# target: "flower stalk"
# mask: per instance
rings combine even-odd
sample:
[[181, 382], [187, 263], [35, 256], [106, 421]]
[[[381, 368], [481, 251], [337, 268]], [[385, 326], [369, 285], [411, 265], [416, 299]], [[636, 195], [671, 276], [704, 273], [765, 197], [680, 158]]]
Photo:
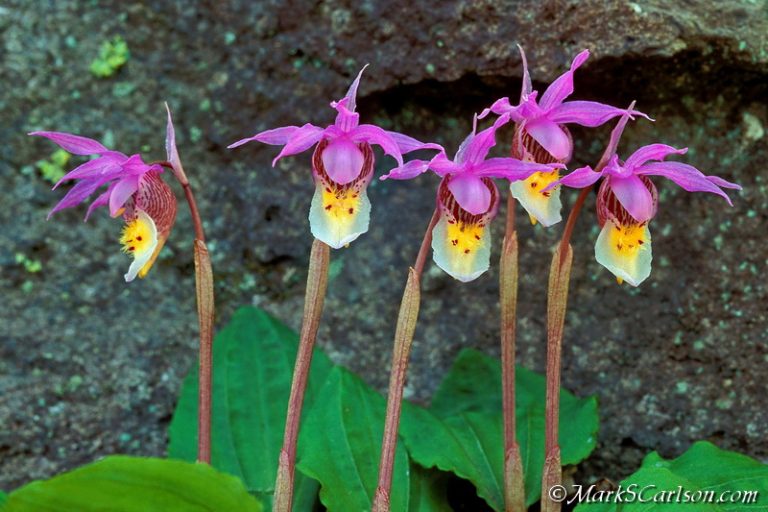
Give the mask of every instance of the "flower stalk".
[[[561, 360], [563, 331], [567, 305], [567, 298], [573, 254], [570, 240], [576, 221], [584, 203], [592, 188], [591, 185], [582, 189], [568, 216], [561, 240], [552, 258], [548, 288], [547, 315], [547, 351], [545, 425], [545, 460], [542, 475], [542, 495], [541, 508], [542, 512], [559, 512], [562, 504], [551, 499], [549, 491], [553, 486], [561, 485], [562, 479], [561, 460], [559, 442], [559, 416]], [[621, 118], [612, 132], [608, 145], [595, 168], [599, 172], [607, 165], [611, 154], [615, 151], [624, 128], [636, 102], [632, 102], [627, 112]]]
[[164, 167], [169, 168], [182, 187], [187, 201], [195, 233], [194, 248], [194, 260], [196, 284], [196, 298], [198, 314], [200, 340], [199, 344], [198, 387], [198, 462], [211, 464], [211, 424], [213, 369], [213, 329], [215, 313], [213, 274], [209, 253], [206, 245], [204, 229], [195, 197], [179, 156], [175, 141], [175, 133], [170, 110], [166, 103], [168, 118], [166, 137], [166, 150], [168, 161], [159, 163]]
[[395, 335], [385, 422], [379, 471], [379, 478], [372, 508], [372, 512], [390, 512], [390, 495], [403, 392], [413, 338], [417, 322], [420, 305], [420, 280], [432, 240], [432, 232], [439, 219], [440, 212], [436, 209], [427, 228], [414, 266], [410, 268], [399, 311]]
[[310, 255], [302, 328], [290, 392], [283, 444], [280, 454], [275, 490], [273, 509], [276, 512], [291, 512], [294, 483], [296, 449], [302, 408], [310, 369], [314, 346], [322, 312], [327, 287], [330, 252], [329, 246], [318, 239], [314, 239]]
[[507, 512], [521, 512], [525, 510], [524, 472], [518, 443], [516, 437], [515, 392], [516, 309], [518, 286], [518, 245], [515, 224], [515, 202], [513, 196], [508, 194], [506, 229], [500, 261], [500, 290], [502, 381], [505, 456], [504, 461], [504, 482], [505, 508]]
[[[572, 258], [572, 249], [565, 235], [553, 257], [550, 272], [547, 311], [547, 356], [546, 389], [545, 450], [545, 459], [542, 477], [542, 512], [559, 512], [561, 504], [550, 499], [549, 491], [553, 486], [560, 485], [562, 479], [560, 449], [558, 440], [559, 432], [559, 406], [562, 339]], [[569, 218], [569, 222], [577, 216], [579, 208], [574, 207]]]

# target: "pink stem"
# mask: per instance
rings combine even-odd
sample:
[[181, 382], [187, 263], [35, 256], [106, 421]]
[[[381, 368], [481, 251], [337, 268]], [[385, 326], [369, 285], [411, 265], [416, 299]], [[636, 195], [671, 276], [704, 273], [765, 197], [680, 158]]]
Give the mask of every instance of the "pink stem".
[[426, 231], [414, 266], [410, 269], [398, 316], [394, 345], [385, 422], [379, 471], [379, 479], [372, 508], [373, 512], [388, 512], [390, 508], [390, 497], [399, 423], [400, 419], [403, 390], [408, 366], [410, 353], [420, 305], [420, 280], [432, 240], [432, 231], [439, 218], [439, 212], [436, 208]]
[[518, 246], [515, 225], [515, 200], [509, 193], [507, 204], [506, 234], [504, 239], [500, 264], [501, 349], [502, 359], [502, 377], [505, 460], [504, 473], [505, 507], [507, 512], [524, 512], [525, 506], [524, 475], [519, 447], [516, 437], [515, 392], [515, 369], [516, 311], [518, 284]]
[[283, 444], [280, 455], [275, 489], [273, 512], [290, 512], [292, 507], [295, 468], [296, 450], [302, 407], [309, 375], [314, 346], [322, 312], [327, 285], [330, 247], [315, 238], [312, 246], [309, 265], [302, 327], [297, 356], [295, 364], [288, 405]]

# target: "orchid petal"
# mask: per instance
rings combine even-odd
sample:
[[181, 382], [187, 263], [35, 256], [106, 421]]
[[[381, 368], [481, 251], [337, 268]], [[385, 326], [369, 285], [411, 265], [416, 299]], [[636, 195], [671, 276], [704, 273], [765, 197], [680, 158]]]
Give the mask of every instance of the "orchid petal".
[[535, 104], [536, 93], [534, 90], [530, 95], [517, 106], [512, 106], [507, 96], [495, 101], [489, 108], [485, 108], [476, 119], [483, 119], [491, 113], [506, 117], [502, 124], [506, 124], [510, 120], [520, 123], [525, 119], [535, 117], [541, 114], [540, 109]]
[[[309, 216], [310, 228], [314, 237], [335, 249], [342, 248], [356, 239], [362, 234], [368, 231], [370, 219], [371, 204], [367, 196], [366, 187], [362, 188], [356, 197], [347, 196], [342, 204], [334, 204], [333, 201], [339, 201], [334, 196], [324, 195], [325, 187], [322, 182], [318, 181], [311, 204]], [[326, 199], [330, 199], [331, 203], [326, 204]]]
[[124, 276], [125, 282], [130, 282], [134, 280], [136, 276], [143, 277], [149, 269], [144, 266], [151, 265], [159, 242], [157, 230], [154, 220], [148, 214], [141, 210], [137, 210], [137, 217], [136, 221], [143, 223], [147, 226], [150, 234], [150, 240], [146, 247], [140, 252], [133, 252], [134, 259], [130, 266], [128, 271]]
[[84, 221], [88, 220], [95, 209], [108, 204], [109, 202], [109, 198], [114, 188], [116, 183], [113, 182], [108, 188], [105, 192], [100, 195], [90, 204], [85, 216]]
[[[589, 166], [587, 166], [577, 169], [560, 179], [557, 183], [574, 188], [584, 188], [592, 185], [603, 176], [604, 171], [596, 172]], [[549, 187], [555, 186], [554, 184]]]
[[523, 75], [521, 91], [521, 103], [531, 94], [532, 90], [532, 84], [529, 72], [528, 67], [527, 59], [524, 51], [521, 45], [518, 44], [519, 52], [520, 50], [523, 71]]
[[628, 169], [633, 170], [641, 166], [651, 160], [663, 160], [668, 156], [675, 154], [684, 154], [687, 152], [687, 148], [677, 149], [671, 146], [663, 144], [652, 144], [641, 147], [625, 160], [625, 167]]
[[461, 166], [448, 158], [444, 151], [437, 154], [429, 163], [429, 168], [436, 174], [441, 177], [459, 172], [461, 170]]
[[359, 147], [353, 142], [345, 138], [339, 138], [331, 141], [322, 151], [321, 159], [326, 172], [331, 180], [340, 185], [345, 185], [353, 181], [360, 175], [364, 161], [364, 157]]
[[616, 154], [617, 147], [630, 116], [629, 112], [633, 110], [636, 101], [632, 101], [627, 110], [621, 117], [612, 131], [610, 137], [609, 142], [604, 151], [602, 156], [595, 169], [602, 169]]
[[434, 150], [444, 151], [444, 149], [441, 145], [434, 143], [424, 143], [412, 137], [393, 131], [386, 131], [385, 133], [396, 143], [401, 154], [406, 154], [417, 150], [436, 149]]
[[27, 134], [33, 136], [41, 136], [47, 138], [57, 144], [65, 150], [73, 154], [80, 155], [100, 154], [109, 150], [96, 140], [72, 134], [62, 132], [40, 131], [36, 131]]
[[531, 175], [537, 172], [550, 172], [556, 168], [562, 168], [562, 164], [545, 165], [532, 162], [524, 162], [514, 158], [503, 157], [501, 158], [492, 158], [486, 160], [473, 169], [472, 174], [479, 177], [498, 178], [508, 179], [510, 182], [527, 179]]
[[711, 175], [713, 176], [705, 176], [709, 181], [720, 187], [725, 188], [738, 190], [742, 190], [741, 186], [737, 184], [726, 180], [717, 176]]
[[476, 134], [472, 134], [465, 139], [456, 155], [455, 162], [461, 164], [472, 164], [477, 165], [483, 162], [491, 148], [496, 145], [495, 135], [496, 131], [508, 121], [508, 117], [502, 116], [497, 119], [491, 127], [487, 128]]
[[324, 130], [321, 128], [308, 123], [294, 131], [281, 151], [273, 160], [272, 165], [275, 166], [278, 160], [284, 157], [300, 153], [315, 145], [324, 135]]
[[602, 174], [605, 176], [614, 176], [617, 178], [625, 178], [633, 175], [634, 173], [623, 166], [619, 159], [618, 155], [613, 154], [608, 161], [602, 168]]
[[139, 186], [140, 176], [129, 176], [117, 182], [109, 198], [110, 216], [115, 217], [119, 214], [119, 210], [123, 207], [126, 201], [137, 191]]
[[598, 237], [595, 247], [595, 255], [597, 262], [613, 273], [617, 277], [632, 286], [637, 286], [650, 276], [652, 257], [652, 242], [648, 225], [617, 226], [613, 221], [606, 221]]
[[[662, 176], [672, 181], [685, 190], [689, 192], [707, 192], [716, 194], [722, 197], [732, 206], [732, 202], [725, 192], [721, 190], [716, 182], [723, 180], [717, 177], [707, 177], [697, 169], [690, 165], [678, 162], [657, 162], [647, 164], [635, 170], [637, 175], [651, 175]], [[715, 178], [714, 182], [711, 178]]]
[[[595, 127], [603, 124], [616, 117], [623, 115], [626, 111], [622, 109], [592, 101], [570, 101], [561, 104], [551, 109], [547, 116], [548, 119], [556, 123], [561, 124], [573, 123], [588, 127]], [[638, 111], [630, 111], [628, 115], [639, 115], [650, 119], [647, 115]]]
[[555, 80], [547, 89], [544, 93], [539, 104], [542, 109], [546, 111], [551, 109], [561, 104], [563, 100], [572, 94], [574, 89], [573, 82], [573, 76], [575, 71], [586, 61], [589, 56], [589, 50], [582, 50], [574, 59], [569, 70]]
[[129, 157], [121, 164], [123, 176], [132, 175], [138, 176], [139, 175], [143, 175], [151, 171], [157, 171], [162, 172], [162, 167], [156, 164], [149, 165], [144, 162], [139, 154], [134, 154]]
[[623, 178], [610, 177], [610, 186], [612, 190], [621, 204], [634, 219], [639, 222], [644, 222], [651, 219], [655, 215], [654, 206], [654, 202], [652, 196], [640, 178], [634, 175]]
[[557, 160], [569, 160], [572, 149], [572, 141], [559, 125], [545, 118], [541, 118], [525, 124], [525, 130], [546, 150]]
[[454, 176], [448, 183], [448, 187], [461, 208], [473, 215], [479, 215], [488, 211], [491, 203], [491, 192], [481, 178], [469, 173], [462, 173]]
[[254, 140], [272, 145], [283, 145], [287, 144], [293, 134], [301, 128], [294, 126], [287, 126], [260, 132], [251, 137], [245, 138], [238, 141], [227, 146], [228, 149], [232, 149], [238, 147]]
[[388, 174], [381, 176], [381, 180], [391, 179], [402, 180], [411, 179], [425, 172], [429, 169], [430, 162], [428, 161], [415, 159], [408, 162], [403, 165], [391, 170]]
[[458, 222], [443, 213], [432, 231], [432, 238], [433, 260], [437, 266], [454, 278], [462, 282], [472, 281], [488, 270], [490, 264], [491, 230], [487, 224]]
[[536, 101], [538, 91], [532, 91], [521, 103], [508, 113], [516, 122], [520, 122], [524, 120], [534, 120], [545, 115], [547, 113], [542, 110]]
[[482, 119], [491, 113], [499, 115], [504, 114], [510, 111], [514, 110], [514, 108], [511, 104], [508, 97], [504, 97], [495, 101], [489, 108], [485, 108], [478, 117], [478, 119]]
[[56, 204], [54, 208], [50, 211], [47, 217], [49, 219], [55, 213], [63, 209], [75, 206], [81, 203], [86, 199], [97, 189], [104, 184], [101, 180], [93, 179], [85, 179], [76, 183], [68, 192], [60, 202]]
[[476, 136], [476, 133], [473, 131], [462, 141], [455, 155], [453, 160], [458, 164], [463, 164], [465, 161], [465, 154], [467, 149], [472, 141]]
[[[529, 215], [532, 221], [538, 222], [545, 227], [549, 227], [560, 222], [562, 218], [561, 211], [562, 207], [561, 196], [562, 187], [555, 186], [559, 176], [545, 173], [535, 173], [524, 180], [510, 182], [510, 193], [523, 207]], [[553, 187], [547, 186], [549, 182]]]
[[337, 110], [337, 114], [334, 125], [336, 127], [343, 133], [348, 133], [354, 130], [359, 125], [359, 114], [347, 108], [346, 103], [347, 105], [348, 99], [344, 98], [338, 102], [332, 102], [331, 106]]
[[369, 65], [370, 64], [365, 64], [358, 74], [357, 76], [350, 86], [345, 96], [347, 100], [347, 108], [353, 113], [356, 109], [356, 98], [358, 89], [362, 74]]
[[397, 140], [392, 137], [389, 132], [377, 126], [368, 124], [358, 125], [349, 135], [354, 143], [366, 142], [379, 145], [385, 153], [391, 156], [402, 166], [403, 162], [402, 155]]
[[175, 130], [170, 109], [166, 101], [165, 105], [167, 112], [166, 140], [165, 144], [167, 159], [176, 174], [186, 180], [184, 174], [175, 140]]
[[115, 174], [119, 174], [122, 170], [120, 163], [120, 158], [111, 157], [105, 157], [96, 158], [82, 164], [66, 174], [54, 185], [53, 190], [59, 187], [62, 183], [75, 179], [101, 179], [102, 183], [113, 178]]

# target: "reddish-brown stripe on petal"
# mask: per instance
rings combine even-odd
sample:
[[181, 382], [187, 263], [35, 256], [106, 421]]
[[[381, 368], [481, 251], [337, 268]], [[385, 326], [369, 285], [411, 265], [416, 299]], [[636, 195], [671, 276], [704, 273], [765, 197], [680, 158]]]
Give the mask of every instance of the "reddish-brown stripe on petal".
[[[607, 220], [612, 220], [616, 225], [625, 226], [638, 223], [621, 204], [612, 190], [610, 186], [610, 178], [603, 180], [598, 191], [596, 206], [599, 225], [601, 229]], [[654, 215], [656, 210], [658, 201], [658, 193], [656, 188], [652, 181], [645, 176], [638, 176], [652, 196]]]
[[142, 176], [138, 189], [127, 203], [123, 216], [126, 221], [130, 221], [136, 218], [136, 208], [144, 211], [155, 223], [159, 239], [164, 240], [168, 237], [175, 221], [177, 210], [177, 200], [172, 190], [162, 178], [160, 172], [153, 171]]
[[361, 143], [357, 145], [363, 154], [364, 159], [362, 168], [359, 176], [347, 184], [341, 185], [333, 181], [328, 175], [323, 164], [322, 155], [324, 149], [328, 146], [329, 142], [326, 138], [317, 144], [312, 159], [313, 176], [316, 181], [321, 183], [328, 193], [332, 193], [339, 198], [347, 197], [351, 193], [354, 197], [354, 194], [360, 194], [368, 185], [372, 181], [374, 166], [374, 157], [372, 147], [367, 143]]
[[450, 174], [441, 180], [438, 190], [438, 203], [442, 213], [448, 216], [448, 223], [460, 222], [467, 224], [478, 225], [482, 227], [486, 226], [495, 216], [498, 210], [499, 196], [498, 190], [494, 182], [488, 178], [483, 178], [482, 181], [490, 191], [491, 197], [490, 205], [488, 211], [482, 214], [473, 215], [462, 208], [458, 203], [448, 186], [451, 179]]
[[[565, 160], [558, 160], [545, 149], [523, 128], [522, 129], [520, 124], [516, 125], [512, 143], [512, 157], [523, 161], [541, 163], [539, 164], [560, 163], [566, 163]], [[567, 127], [563, 125], [558, 125], [567, 135], [572, 142], [571, 134]]]

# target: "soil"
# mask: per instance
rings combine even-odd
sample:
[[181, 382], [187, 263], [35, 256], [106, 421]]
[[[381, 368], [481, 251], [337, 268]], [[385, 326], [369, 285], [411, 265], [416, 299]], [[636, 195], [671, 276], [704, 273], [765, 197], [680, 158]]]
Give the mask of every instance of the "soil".
[[[228, 151], [227, 144], [263, 129], [291, 124], [333, 122], [329, 101], [340, 98], [359, 69], [368, 62], [357, 103], [362, 119], [455, 149], [472, 127], [472, 115], [502, 96], [518, 97], [521, 73], [517, 43], [525, 46], [537, 90], [561, 73], [580, 49], [589, 48], [593, 55], [577, 73], [575, 97], [625, 106], [633, 100], [657, 121], [637, 121], [625, 132], [621, 153], [657, 141], [691, 148], [683, 161], [743, 185], [731, 208], [714, 195], [689, 193], [659, 179], [660, 209], [653, 223], [654, 270], [640, 288], [621, 286], [592, 257], [598, 227], [592, 207], [581, 215], [573, 237], [574, 259], [563, 359], [563, 385], [580, 396], [598, 395], [601, 415], [600, 445], [575, 474], [576, 481], [619, 480], [634, 471], [649, 450], [673, 457], [701, 438], [768, 462], [768, 406], [764, 378], [768, 357], [768, 291], [764, 277], [767, 259], [768, 153], [768, 17], [765, 2], [474, 1], [316, 2], [102, 2], [6, 0], [0, 7], [0, 262], [0, 489], [7, 491], [111, 453], [164, 455], [167, 429], [183, 377], [197, 357], [191, 222], [184, 207], [164, 252], [146, 280], [125, 285], [122, 278], [129, 261], [118, 249], [120, 224], [101, 212], [83, 224], [84, 207], [44, 218], [63, 192], [53, 191], [34, 165], [54, 152], [53, 144], [24, 134], [37, 129], [68, 131], [97, 138], [124, 152], [140, 152], [150, 160], [164, 158], [164, 100], [174, 110], [179, 148], [205, 220], [215, 272], [219, 327], [239, 305], [254, 303], [299, 328], [311, 238], [307, 217], [312, 190], [308, 152], [270, 166], [276, 148], [255, 144]], [[369, 193], [373, 208], [370, 232], [332, 256], [332, 278], [318, 342], [334, 360], [360, 374], [380, 391], [386, 388], [394, 325], [402, 287], [432, 211], [437, 178], [427, 174], [409, 183], [374, 180]], [[425, 403], [459, 350], [472, 346], [498, 356], [498, 270], [495, 266], [473, 283], [457, 283], [429, 262], [406, 394]], [[518, 214], [521, 271], [518, 339], [520, 363], [539, 371], [544, 370], [546, 281], [552, 250], [563, 227], [532, 227]], [[109, 78], [96, 78], [88, 69], [101, 44], [117, 35], [128, 41], [129, 62]], [[610, 129], [574, 129], [574, 168], [597, 161]], [[389, 169], [394, 161], [377, 153], [377, 175]], [[511, 133], [507, 131], [494, 154], [508, 153]], [[494, 263], [504, 223], [496, 221]], [[577, 194], [563, 193], [566, 210]], [[24, 267], [23, 258], [41, 265]]]

